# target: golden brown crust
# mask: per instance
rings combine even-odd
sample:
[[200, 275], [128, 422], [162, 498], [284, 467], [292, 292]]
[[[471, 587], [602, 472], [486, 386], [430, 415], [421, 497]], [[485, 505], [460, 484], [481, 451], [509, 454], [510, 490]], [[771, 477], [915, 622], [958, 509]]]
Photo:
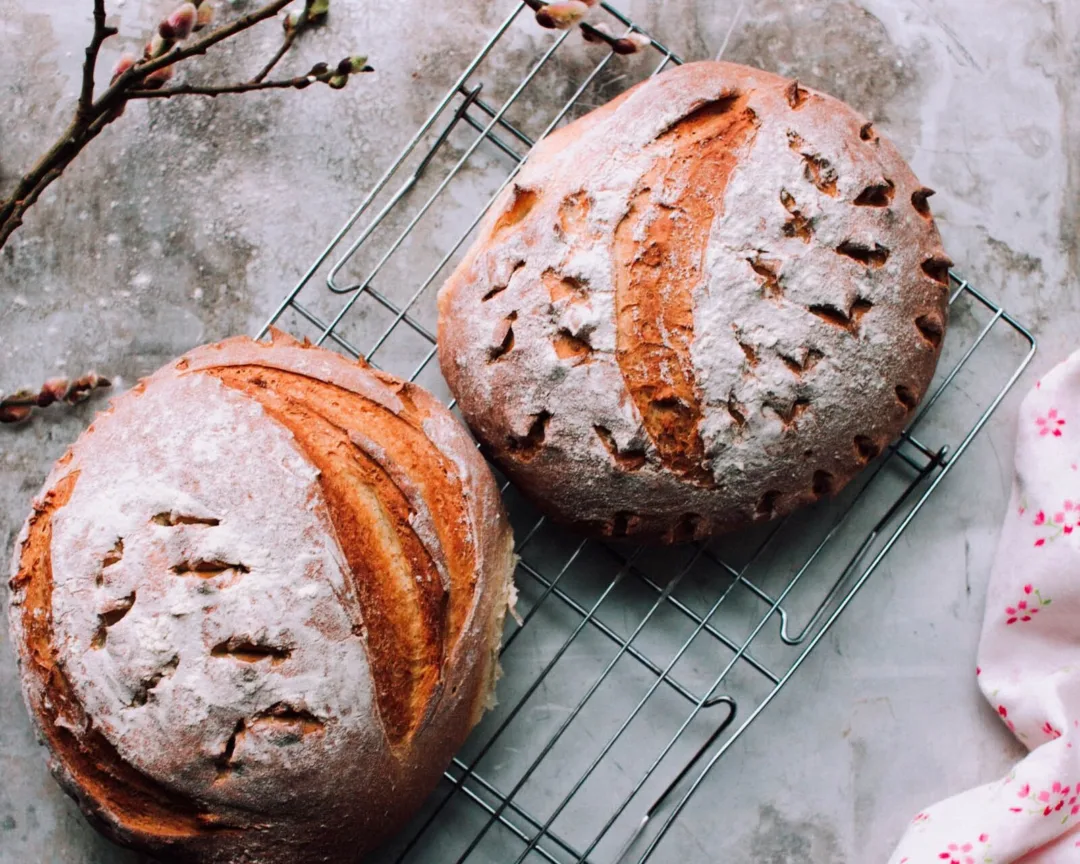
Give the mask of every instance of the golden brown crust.
[[[459, 620], [471, 597], [472, 555], [448, 568], [459, 578], [452, 591], [443, 586], [432, 557], [410, 524], [411, 504], [386, 471], [350, 438], [350, 428], [363, 427], [381, 447], [388, 444], [387, 438], [410, 441], [417, 460], [429, 463], [418, 467], [432, 477], [443, 475], [446, 469], [422, 433], [389, 412], [390, 435], [378, 435], [378, 424], [362, 417], [385, 413], [378, 405], [322, 382], [258, 366], [234, 366], [202, 370], [259, 402], [271, 417], [289, 429], [312, 464], [320, 470], [319, 480], [340, 547], [344, 551], [359, 599], [366, 644], [376, 686], [380, 714], [389, 737], [396, 746], [406, 740], [424, 717], [439, 679], [445, 652], [460, 629], [450, 627], [446, 608], [456, 598]], [[446, 517], [450, 524], [462, 518], [463, 503], [459, 483], [447, 498], [458, 506]]]
[[[689, 347], [693, 340], [693, 289], [702, 282], [709, 234], [714, 219], [723, 213], [713, 202], [721, 198], [742, 147], [752, 137], [756, 120], [744, 94], [708, 101], [656, 139], [658, 148], [673, 147], [673, 155], [659, 157], [642, 179], [614, 233], [616, 332], [616, 359], [645, 428], [664, 466], [690, 482], [711, 486], [715, 483], [705, 464], [704, 446], [698, 430], [701, 412]], [[679, 190], [674, 202], [663, 195], [666, 186]]]
[[[78, 799], [92, 816], [100, 807], [118, 816], [130, 831], [170, 838], [195, 836], [205, 829], [199, 818], [202, 814], [191, 802], [172, 794], [125, 763], [108, 740], [89, 721], [59, 661], [53, 639], [52, 614], [52, 572], [50, 550], [53, 513], [67, 504], [78, 480], [78, 471], [70, 471], [58, 480], [35, 507], [28, 524], [16, 572], [9, 582], [10, 589], [23, 597], [21, 610], [23, 674], [31, 680], [24, 685], [30, 707], [47, 744], [79, 791]], [[66, 464], [71, 451], [60, 462]]]
[[931, 383], [947, 322], [948, 264], [921, 185], [893, 146], [843, 103], [774, 75], [734, 64], [702, 62], [667, 71], [544, 140], [494, 205], [474, 244], [439, 293], [439, 357], [444, 376], [474, 434], [511, 480], [551, 516], [594, 534], [667, 542], [700, 538], [778, 516], [841, 490], [903, 428]]
[[434, 398], [414, 386], [274, 332], [272, 345], [237, 339], [197, 349], [117, 399], [57, 465], [17, 545], [9, 614], [29, 709], [50, 751], [54, 773], [101, 831], [163, 859], [214, 863], [237, 861], [358, 860], [418, 808], [490, 700], [512, 569], [512, 539], [495, 483], [467, 434]]

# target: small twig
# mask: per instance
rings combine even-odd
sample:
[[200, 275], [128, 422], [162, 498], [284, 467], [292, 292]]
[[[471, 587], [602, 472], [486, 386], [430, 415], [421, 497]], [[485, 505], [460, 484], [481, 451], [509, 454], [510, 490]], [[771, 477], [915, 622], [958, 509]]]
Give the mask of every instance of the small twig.
[[107, 26], [104, 0], [94, 0], [94, 32], [90, 43], [85, 50], [85, 60], [83, 69], [82, 84], [77, 108], [76, 119], [84, 121], [88, 120], [92, 109], [95, 72], [98, 54], [102, 43], [108, 38], [118, 32], [116, 28]]
[[606, 43], [615, 54], [624, 55], [636, 54], [652, 43], [650, 38], [638, 31], [631, 30], [621, 37], [616, 37], [604, 27], [598, 27], [582, 21], [579, 25], [585, 41]]
[[294, 42], [299, 31], [299, 27], [294, 27], [288, 31], [281, 45], [265, 66], [251, 79], [251, 83], [257, 83], [262, 82], [289, 50]]
[[[327, 83], [338, 73], [332, 69], [318, 73], [271, 81], [262, 81], [238, 82], [233, 84], [204, 86], [184, 84], [152, 90], [131, 90], [127, 95], [129, 99], [167, 98], [180, 95], [203, 95], [213, 97], [224, 94], [243, 93], [257, 90], [294, 88], [303, 89], [315, 82]], [[364, 71], [374, 71], [367, 67]]]
[[592, 41], [602, 41], [606, 43], [614, 49], [615, 45], [618, 41], [617, 37], [587, 22], [581, 22], [579, 26], [582, 32], [588, 37], [593, 37]]
[[298, 35], [311, 25], [319, 24], [325, 21], [329, 7], [329, 0], [305, 0], [303, 11], [287, 16], [284, 23], [286, 32], [285, 38], [275, 53], [267, 63], [251, 80], [257, 82], [263, 81], [289, 50], [295, 41]]
[[76, 404], [86, 400], [94, 389], [111, 387], [111, 381], [91, 372], [71, 382], [63, 378], [51, 379], [44, 384], [38, 393], [22, 390], [0, 399], [0, 423], [14, 423], [27, 419], [35, 408], [43, 408], [57, 402]]

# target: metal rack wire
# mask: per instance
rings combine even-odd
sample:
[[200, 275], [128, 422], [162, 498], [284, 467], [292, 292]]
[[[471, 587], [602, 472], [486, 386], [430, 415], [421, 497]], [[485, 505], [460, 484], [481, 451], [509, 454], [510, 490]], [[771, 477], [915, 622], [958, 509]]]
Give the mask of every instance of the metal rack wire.
[[[935, 386], [903, 435], [837, 500], [733, 539], [661, 552], [582, 540], [549, 525], [503, 484], [518, 539], [521, 621], [509, 622], [502, 652], [501, 706], [489, 714], [447, 772], [443, 786], [383, 859], [398, 862], [643, 862], [650, 858], [707, 775], [795, 674], [977, 436], [1035, 354], [1035, 339], [1019, 322], [973, 286], [952, 273], [952, 321]], [[537, 31], [523, 2], [514, 7], [358, 207], [274, 312], [259, 336], [274, 324], [412, 379], [449, 398], [435, 359], [434, 292], [497, 194], [514, 177], [536, 140], [641, 77], [658, 73], [681, 59], [656, 40], [645, 57], [620, 58], [603, 47], [564, 46], [571, 34]], [[503, 50], [536, 56], [522, 79], [509, 84], [483, 74]], [[626, 32], [640, 30], [619, 11], [601, 3], [612, 24]], [[578, 82], [553, 109], [551, 95], [567, 88], [567, 80]]]

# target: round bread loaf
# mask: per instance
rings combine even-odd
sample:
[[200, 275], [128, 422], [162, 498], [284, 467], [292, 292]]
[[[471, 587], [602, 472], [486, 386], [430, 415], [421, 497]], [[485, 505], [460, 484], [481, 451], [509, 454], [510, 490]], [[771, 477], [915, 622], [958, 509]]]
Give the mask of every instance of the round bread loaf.
[[95, 421], [52, 472], [16, 545], [9, 617], [28, 707], [49, 750], [54, 773], [94, 824], [115, 840], [173, 862], [355, 862], [405, 821], [428, 795], [492, 697], [503, 618], [512, 592], [512, 537], [493, 477], [464, 429], [434, 398], [416, 386], [275, 333], [272, 345], [239, 338], [200, 348], [141, 382]]
[[768, 73], [727, 63], [703, 62], [668, 70], [546, 138], [493, 206], [474, 245], [439, 294], [439, 351], [442, 370], [470, 426], [506, 474], [547, 512], [594, 534], [673, 542], [702, 537], [782, 514], [838, 491], [897, 435], [925, 393], [937, 362], [946, 325], [949, 265], [928, 207], [928, 195], [893, 146], [844, 103]]

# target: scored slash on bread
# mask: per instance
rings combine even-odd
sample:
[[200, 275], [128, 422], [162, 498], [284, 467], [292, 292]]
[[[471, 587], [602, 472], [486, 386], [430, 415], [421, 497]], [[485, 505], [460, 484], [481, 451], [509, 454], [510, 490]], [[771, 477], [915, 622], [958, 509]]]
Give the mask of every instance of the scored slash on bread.
[[9, 614], [28, 706], [49, 749], [54, 772], [90, 818], [111, 837], [165, 859], [203, 862], [357, 860], [409, 817], [430, 791], [491, 699], [504, 614], [512, 592], [512, 536], [493, 478], [463, 427], [422, 388], [274, 332], [271, 344], [240, 338], [196, 349], [115, 400], [55, 467], [16, 547]]
[[494, 206], [469, 252], [439, 292], [439, 356], [444, 375], [486, 453], [546, 512], [591, 534], [667, 542], [700, 538], [778, 516], [838, 491], [898, 434], [925, 393], [938, 362], [947, 319], [949, 267], [922, 187], [895, 148], [844, 103], [775, 75], [728, 63], [690, 63], [650, 79], [543, 140]]

